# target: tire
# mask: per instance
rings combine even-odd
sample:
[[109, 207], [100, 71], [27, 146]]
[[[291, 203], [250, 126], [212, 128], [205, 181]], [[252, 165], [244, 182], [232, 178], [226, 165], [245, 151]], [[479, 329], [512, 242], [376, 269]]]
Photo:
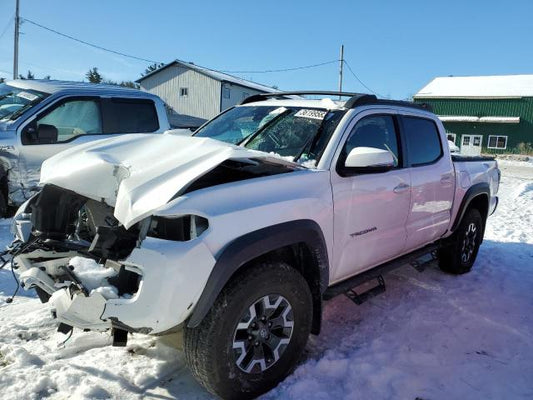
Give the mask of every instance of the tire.
[[[184, 329], [184, 347], [186, 361], [194, 377], [210, 392], [225, 399], [241, 399], [254, 398], [276, 386], [280, 382], [292, 371], [301, 357], [311, 330], [312, 312], [312, 298], [308, 284], [299, 272], [282, 262], [264, 262], [247, 269], [233, 278], [222, 291], [212, 308], [198, 327]], [[264, 314], [266, 319], [259, 318]]]
[[483, 220], [480, 213], [477, 209], [468, 209], [456, 231], [450, 239], [450, 242], [440, 249], [438, 254], [439, 266], [443, 271], [454, 274], [464, 274], [471, 270], [476, 258], [483, 236]]
[[8, 214], [7, 200], [4, 194], [0, 190], [0, 218], [7, 218]]

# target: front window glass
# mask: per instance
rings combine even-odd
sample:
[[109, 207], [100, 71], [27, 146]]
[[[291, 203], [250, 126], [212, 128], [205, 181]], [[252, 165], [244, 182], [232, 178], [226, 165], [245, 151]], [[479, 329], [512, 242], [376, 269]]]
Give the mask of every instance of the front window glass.
[[0, 120], [5, 119], [15, 119], [27, 110], [40, 102], [49, 95], [47, 94], [33, 90], [17, 88], [6, 84], [0, 84]]
[[341, 157], [342, 163], [351, 151], [357, 147], [369, 147], [389, 151], [394, 160], [394, 166], [398, 168], [399, 162], [399, 154], [396, 131], [393, 117], [389, 115], [377, 115], [365, 117], [358, 122], [345, 143]]
[[212, 138], [234, 144], [239, 144], [247, 148], [274, 154], [292, 161], [307, 162], [306, 166], [314, 166], [321, 155], [330, 136], [344, 114], [344, 110], [329, 111], [299, 107], [254, 106], [245, 106], [243, 107], [235, 107], [213, 120], [196, 132], [195, 136]]
[[57, 142], [62, 142], [67, 141], [77, 136], [87, 134], [102, 134], [102, 124], [99, 103], [93, 100], [72, 100], [61, 104], [45, 116], [37, 121], [38, 130], [45, 128], [49, 130], [57, 131]]

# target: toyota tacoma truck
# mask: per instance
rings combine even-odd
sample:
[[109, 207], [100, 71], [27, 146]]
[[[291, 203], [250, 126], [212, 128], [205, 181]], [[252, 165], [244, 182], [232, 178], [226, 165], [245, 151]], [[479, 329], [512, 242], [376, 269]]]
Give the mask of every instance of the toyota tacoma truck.
[[165, 107], [163, 101], [155, 95], [137, 90], [110, 85], [48, 80], [14, 80], [0, 84], [0, 217], [5, 217], [7, 206], [19, 206], [38, 190], [39, 174], [42, 162], [47, 158], [75, 145], [128, 133], [161, 133], [170, 129]]
[[[458, 275], [471, 270], [483, 237], [487, 217], [496, 209], [500, 172], [492, 158], [451, 156], [442, 123], [427, 108], [412, 103], [377, 99], [374, 95], [352, 94], [344, 101], [334, 99], [347, 93], [315, 92], [288, 92], [253, 96], [201, 126], [192, 137], [142, 134], [118, 137], [69, 149], [43, 162], [40, 192], [20, 207], [14, 219], [15, 240], [11, 246], [12, 262], [24, 289], [35, 289], [43, 302], [47, 301], [64, 334], [75, 328], [111, 332], [116, 345], [125, 345], [128, 332], [158, 335], [179, 331], [183, 333], [186, 361], [196, 379], [212, 393], [223, 398], [250, 398], [270, 390], [289, 374], [300, 359], [309, 335], [320, 333], [323, 300], [344, 293], [358, 304], [385, 289], [384, 273], [408, 262], [419, 269], [435, 258], [442, 270]], [[378, 281], [364, 293], [354, 287]], [[309, 99], [306, 94], [325, 97]]]

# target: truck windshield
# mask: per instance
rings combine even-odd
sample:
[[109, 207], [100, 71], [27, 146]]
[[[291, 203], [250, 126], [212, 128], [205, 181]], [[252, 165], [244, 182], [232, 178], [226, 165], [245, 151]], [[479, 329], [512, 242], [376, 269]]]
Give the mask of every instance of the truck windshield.
[[40, 102], [49, 95], [48, 94], [28, 89], [23, 89], [8, 85], [9, 84], [0, 84], [0, 120], [10, 119], [14, 120], [24, 112]]
[[194, 136], [211, 138], [234, 144], [238, 144], [250, 149], [272, 153], [291, 161], [298, 161], [309, 167], [314, 166], [320, 157], [330, 137], [344, 114], [346, 110], [329, 110], [298, 107], [254, 106], [240, 106], [227, 111], [205, 125], [196, 132]]

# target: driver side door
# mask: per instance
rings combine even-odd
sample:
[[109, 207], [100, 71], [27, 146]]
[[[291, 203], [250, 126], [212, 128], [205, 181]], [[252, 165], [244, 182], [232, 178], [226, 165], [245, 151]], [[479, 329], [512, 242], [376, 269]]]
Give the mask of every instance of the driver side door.
[[[403, 155], [397, 117], [392, 113], [369, 114], [360, 118], [351, 126], [338, 154], [336, 167], [332, 174], [332, 188], [334, 200], [334, 253], [335, 265], [332, 279], [337, 282], [396, 257], [404, 250], [406, 242], [406, 222], [409, 214], [410, 198], [410, 175], [408, 169], [404, 167]], [[370, 169], [359, 168], [353, 171], [343, 166], [349, 152], [356, 147], [371, 147], [391, 152], [395, 161], [392, 169], [380, 172]]]

